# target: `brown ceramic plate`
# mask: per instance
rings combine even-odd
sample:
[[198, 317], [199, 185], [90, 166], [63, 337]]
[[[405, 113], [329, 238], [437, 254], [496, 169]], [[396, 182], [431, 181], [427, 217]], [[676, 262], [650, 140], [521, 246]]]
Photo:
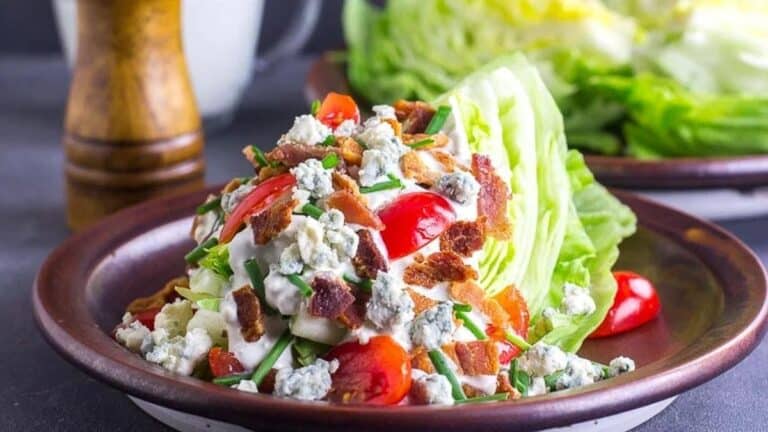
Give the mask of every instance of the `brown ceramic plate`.
[[[654, 161], [642, 160], [626, 157], [586, 155], [586, 162], [602, 184], [617, 187], [639, 189], [724, 188], [750, 188], [768, 185], [768, 155], [714, 158], [680, 158]], [[352, 93], [347, 80], [344, 64], [335, 60], [332, 55], [328, 54], [319, 57], [312, 65], [306, 78], [305, 93], [308, 100], [322, 99], [329, 91]]]
[[621, 353], [637, 359], [638, 371], [587, 387], [519, 401], [446, 408], [422, 407], [377, 408], [305, 403], [243, 393], [192, 378], [175, 375], [136, 356], [113, 341], [109, 334], [131, 299], [156, 291], [165, 281], [184, 272], [183, 256], [193, 245], [188, 233], [194, 209], [209, 192], [200, 192], [152, 201], [117, 213], [92, 228], [68, 239], [47, 258], [36, 279], [33, 294], [35, 316], [43, 333], [61, 355], [91, 375], [134, 396], [166, 407], [253, 428], [264, 427], [312, 430], [384, 430], [413, 431], [522, 430], [566, 424], [620, 412], [663, 400], [704, 382], [736, 364], [754, 348], [762, 336], [768, 311], [765, 272], [758, 259], [737, 239], [713, 225], [624, 192], [617, 192], [618, 197], [635, 211], [641, 224], [638, 233], [623, 243], [619, 268], [637, 270], [655, 282], [662, 300], [663, 312], [658, 319], [632, 332], [617, 337], [586, 341], [581, 353], [602, 363]]

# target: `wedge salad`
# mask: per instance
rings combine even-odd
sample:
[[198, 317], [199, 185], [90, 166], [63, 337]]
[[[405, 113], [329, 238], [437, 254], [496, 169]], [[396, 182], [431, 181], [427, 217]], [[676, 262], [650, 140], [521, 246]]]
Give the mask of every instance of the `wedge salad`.
[[403, 100], [373, 107], [373, 114], [365, 120], [350, 96], [331, 93], [298, 118], [268, 153], [249, 145], [242, 151], [255, 170], [254, 176], [236, 178], [198, 207], [191, 232], [197, 246], [186, 255], [187, 275], [171, 281], [156, 294], [133, 301], [114, 333], [117, 341], [146, 360], [178, 374], [194, 376], [242, 391], [304, 401], [375, 405], [420, 404], [448, 405], [517, 399], [583, 386], [635, 370], [634, 361], [622, 355], [603, 365], [574, 354], [588, 336], [607, 336], [631, 329], [655, 317], [660, 305], [651, 284], [635, 274], [612, 275], [611, 269], [618, 256], [618, 244], [635, 230], [635, 215], [595, 181], [578, 152], [567, 151], [561, 115], [534, 67], [520, 54], [488, 64], [431, 103]]

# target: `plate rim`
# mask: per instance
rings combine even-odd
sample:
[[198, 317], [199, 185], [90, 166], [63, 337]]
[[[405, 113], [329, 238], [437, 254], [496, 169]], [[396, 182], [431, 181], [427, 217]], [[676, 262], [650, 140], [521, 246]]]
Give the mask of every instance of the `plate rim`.
[[[730, 187], [741, 188], [751, 188], [768, 185], [768, 154], [762, 154], [725, 157], [690, 157], [653, 160], [645, 160], [628, 157], [595, 155], [585, 154], [585, 161], [601, 183], [614, 187], [663, 190], [687, 188], [694, 189], [702, 189]], [[313, 59], [305, 79], [304, 92], [307, 101], [319, 99], [329, 90], [341, 91], [353, 94], [337, 54], [333, 52], [325, 52]]]
[[[390, 409], [302, 403], [261, 395], [244, 394], [193, 378], [177, 376], [128, 353], [99, 328], [89, 313], [75, 318], [52, 315], [50, 308], [59, 279], [64, 278], [67, 286], [81, 284], [76, 290], [83, 295], [88, 277], [101, 260], [111, 252], [111, 245], [118, 245], [138, 235], [192, 215], [192, 210], [208, 192], [219, 190], [218, 186], [206, 190], [156, 199], [121, 211], [66, 240], [49, 255], [35, 278], [32, 293], [35, 320], [47, 341], [67, 360], [94, 377], [137, 397], [179, 410], [244, 425], [253, 424], [253, 414], [257, 413], [269, 424], [288, 424], [300, 420], [302, 424], [328, 428], [358, 426], [385, 430], [396, 424], [407, 430], [438, 426], [447, 430], [464, 430], [465, 425], [493, 427], [504, 424], [516, 429], [551, 427], [601, 417], [662, 400], [701, 384], [738, 363], [756, 347], [765, 332], [768, 313], [768, 280], [765, 269], [757, 256], [735, 236], [710, 223], [627, 192], [612, 191], [623, 201], [645, 212], [653, 210], [661, 212], [660, 220], [639, 222], [652, 230], [668, 237], [664, 229], [670, 218], [685, 221], [694, 227], [716, 236], [720, 244], [729, 245], [730, 270], [741, 268], [751, 281], [745, 290], [758, 289], [759, 304], [745, 306], [752, 314], [739, 320], [735, 334], [673, 368], [659, 370], [658, 361], [642, 366], [635, 374], [622, 376], [581, 389], [562, 393], [555, 397], [539, 397], [507, 403], [442, 408], [413, 406]], [[71, 310], [86, 310], [88, 305], [76, 303], [78, 299], [69, 299]], [[710, 267], [715, 277], [721, 278], [723, 272], [713, 268], [702, 256], [692, 251]], [[87, 334], [100, 333], [100, 340], [82, 340]], [[72, 271], [63, 276], [68, 266], [77, 266], [79, 273]]]

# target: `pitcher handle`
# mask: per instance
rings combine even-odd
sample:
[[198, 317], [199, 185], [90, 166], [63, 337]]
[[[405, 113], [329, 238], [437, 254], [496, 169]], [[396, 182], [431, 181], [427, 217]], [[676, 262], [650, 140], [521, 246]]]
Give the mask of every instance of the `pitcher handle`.
[[322, 5], [322, 1], [312, 0], [302, 0], [291, 20], [284, 30], [283, 34], [278, 40], [273, 47], [260, 56], [257, 55], [255, 62], [255, 70], [263, 70], [268, 68], [279, 60], [293, 55], [299, 52], [311, 35], [317, 23]]

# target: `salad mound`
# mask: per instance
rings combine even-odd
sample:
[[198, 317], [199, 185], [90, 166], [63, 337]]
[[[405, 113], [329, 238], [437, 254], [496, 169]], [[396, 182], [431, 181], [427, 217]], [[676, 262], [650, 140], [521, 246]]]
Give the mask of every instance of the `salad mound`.
[[[235, 178], [198, 207], [191, 234], [198, 245], [186, 255], [188, 275], [170, 281], [159, 293], [133, 301], [115, 332], [116, 340], [148, 361], [182, 375], [192, 375], [246, 392], [269, 393], [282, 398], [340, 403], [445, 405], [513, 399], [578, 387], [634, 370], [634, 361], [620, 356], [604, 366], [573, 354], [590, 333], [611, 334], [637, 325], [639, 321], [617, 330], [603, 323], [618, 290], [611, 269], [618, 255], [618, 242], [635, 231], [635, 215], [595, 181], [578, 152], [567, 150], [560, 113], [533, 66], [518, 54], [487, 65], [432, 102], [398, 100], [392, 105], [374, 105], [373, 115], [363, 121], [352, 97], [332, 93], [295, 121], [269, 153], [250, 145], [242, 151], [254, 168], [254, 176]], [[617, 299], [632, 295], [623, 287]]]

